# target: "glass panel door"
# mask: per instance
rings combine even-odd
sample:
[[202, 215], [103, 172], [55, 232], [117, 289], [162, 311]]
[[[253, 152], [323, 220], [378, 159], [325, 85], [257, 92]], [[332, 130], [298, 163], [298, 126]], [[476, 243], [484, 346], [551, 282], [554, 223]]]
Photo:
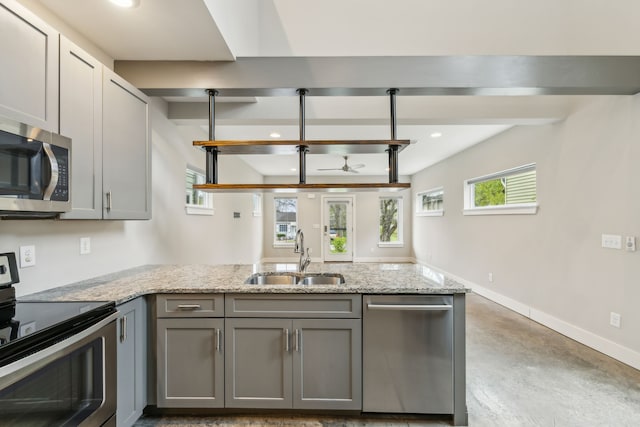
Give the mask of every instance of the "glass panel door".
[[352, 224], [353, 198], [335, 198], [325, 199], [324, 206], [324, 215], [323, 252], [325, 261], [353, 261], [353, 238], [352, 234], [353, 228]]

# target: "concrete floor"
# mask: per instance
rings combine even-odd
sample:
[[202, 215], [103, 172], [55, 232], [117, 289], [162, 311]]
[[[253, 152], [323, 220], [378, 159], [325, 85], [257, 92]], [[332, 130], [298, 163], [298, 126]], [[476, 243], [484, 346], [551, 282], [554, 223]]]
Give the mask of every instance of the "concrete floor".
[[[470, 427], [552, 426], [601, 427], [640, 427], [640, 371], [627, 366], [477, 295], [469, 295], [467, 299], [467, 401]], [[248, 416], [238, 417], [145, 417], [136, 422], [137, 427], [238, 426], [312, 426], [316, 427], [359, 426], [385, 427], [394, 426], [446, 426], [451, 424], [448, 418], [417, 419], [394, 417], [357, 418], [347, 417]]]

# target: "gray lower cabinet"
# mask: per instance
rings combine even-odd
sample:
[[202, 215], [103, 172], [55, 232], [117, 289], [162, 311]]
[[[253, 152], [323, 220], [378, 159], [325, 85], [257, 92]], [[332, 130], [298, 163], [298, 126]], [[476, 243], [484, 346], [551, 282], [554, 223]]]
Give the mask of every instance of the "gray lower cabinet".
[[157, 357], [158, 369], [158, 390], [157, 407], [188, 408], [215, 408], [224, 406], [224, 377], [221, 335], [224, 325], [224, 319], [208, 318], [166, 318], [157, 320], [158, 353]]
[[181, 295], [157, 295], [156, 302], [157, 405], [160, 408], [224, 408], [224, 377], [223, 336], [225, 320], [224, 315], [224, 295]]
[[144, 296], [118, 306], [119, 318], [117, 325], [118, 336], [117, 361], [118, 365], [117, 392], [117, 406], [116, 421], [118, 426], [132, 426], [141, 415], [147, 404], [147, 377], [146, 373], [147, 365], [147, 308]]
[[[328, 295], [281, 295], [277, 296], [247, 295], [227, 295], [226, 299], [225, 350], [225, 405], [229, 408], [309, 409], [358, 410], [362, 408], [361, 371], [361, 336], [360, 297], [351, 295], [338, 296]], [[332, 316], [353, 317], [332, 319]], [[266, 317], [251, 317], [261, 314]]]

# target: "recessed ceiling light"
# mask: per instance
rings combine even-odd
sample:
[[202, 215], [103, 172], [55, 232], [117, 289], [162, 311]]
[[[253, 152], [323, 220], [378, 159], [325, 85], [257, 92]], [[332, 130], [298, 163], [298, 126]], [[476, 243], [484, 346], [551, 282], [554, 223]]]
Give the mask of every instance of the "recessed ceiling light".
[[138, 7], [140, 3], [140, 0], [110, 0], [112, 3], [120, 7], [127, 8], [131, 8]]
[[297, 171], [297, 169], [295, 168], [291, 168], [291, 171]]
[[270, 132], [270, 137], [274, 138], [278, 138], [281, 137], [281, 134], [277, 132], [272, 132], [271, 134]]
[[440, 132], [434, 132], [430, 134], [430, 137], [433, 138], [438, 138], [442, 136], [442, 133]]

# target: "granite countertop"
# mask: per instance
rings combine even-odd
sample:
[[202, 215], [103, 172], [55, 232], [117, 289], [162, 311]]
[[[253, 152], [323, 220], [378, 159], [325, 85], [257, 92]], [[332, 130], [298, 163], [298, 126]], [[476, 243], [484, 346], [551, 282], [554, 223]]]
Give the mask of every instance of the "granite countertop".
[[439, 294], [468, 293], [470, 289], [450, 278], [425, 266], [414, 264], [361, 263], [337, 264], [311, 263], [307, 269], [307, 273], [339, 273], [343, 275], [346, 283], [338, 285], [258, 285], [244, 284], [245, 279], [254, 273], [280, 271], [295, 272], [297, 264], [189, 265], [146, 265], [94, 278], [21, 297], [20, 300], [75, 301], [112, 301], [122, 303], [142, 295], [161, 293], [355, 293], [404, 294]]

